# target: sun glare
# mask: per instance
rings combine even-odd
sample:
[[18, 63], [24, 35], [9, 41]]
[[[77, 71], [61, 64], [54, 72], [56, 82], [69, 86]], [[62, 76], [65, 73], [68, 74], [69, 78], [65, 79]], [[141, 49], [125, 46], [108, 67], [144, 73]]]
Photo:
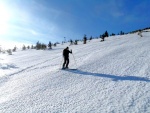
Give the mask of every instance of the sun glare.
[[6, 6], [0, 3], [0, 34], [4, 34], [8, 31], [9, 23], [8, 23], [10, 19], [10, 15], [11, 16], [9, 11], [6, 7]]
[[1, 40], [0, 43], [0, 48], [1, 46], [2, 50], [13, 49], [16, 45], [17, 48], [21, 48], [23, 45], [28, 46], [26, 45], [30, 45], [32, 44], [28, 44], [19, 42], [12, 41], [8, 40], [10, 41], [6, 40], [8, 41], [4, 40]]

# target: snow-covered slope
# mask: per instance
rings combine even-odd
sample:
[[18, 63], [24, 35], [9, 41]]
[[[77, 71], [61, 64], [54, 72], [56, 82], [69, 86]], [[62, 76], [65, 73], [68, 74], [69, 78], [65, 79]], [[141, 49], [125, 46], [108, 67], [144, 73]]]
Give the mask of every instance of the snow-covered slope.
[[70, 54], [70, 68], [77, 68], [77, 70], [60, 70], [62, 63], [62, 52], [65, 47], [70, 44], [59, 45], [51, 50], [44, 50], [46, 51], [39, 50], [35, 50], [19, 51], [12, 54], [14, 55], [8, 55], [0, 54], [0, 113], [57, 113], [76, 113], [123, 113], [150, 113], [150, 32], [144, 32], [140, 38], [137, 34], [130, 34], [121, 36], [117, 36], [106, 38], [106, 42], [100, 42], [100, 39], [95, 39], [85, 45], [83, 45], [80, 41], [79, 45], [75, 45], [69, 46], [73, 51], [73, 55]]

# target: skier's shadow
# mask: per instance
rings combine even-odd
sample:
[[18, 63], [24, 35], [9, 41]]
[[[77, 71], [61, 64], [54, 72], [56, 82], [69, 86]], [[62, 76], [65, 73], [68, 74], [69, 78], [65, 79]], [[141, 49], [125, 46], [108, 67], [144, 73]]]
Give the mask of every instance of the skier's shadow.
[[86, 72], [81, 70], [78, 70], [74, 71], [70, 71], [70, 72], [83, 75], [87, 75], [96, 76], [104, 78], [109, 78], [113, 80], [114, 81], [120, 81], [118, 80], [122, 81], [126, 81], [124, 80], [129, 81], [141, 81], [150, 82], [150, 79], [149, 79], [145, 77], [132, 76], [124, 75], [126, 76], [121, 76], [117, 75], [119, 76], [115, 75], [104, 74], [96, 73]]

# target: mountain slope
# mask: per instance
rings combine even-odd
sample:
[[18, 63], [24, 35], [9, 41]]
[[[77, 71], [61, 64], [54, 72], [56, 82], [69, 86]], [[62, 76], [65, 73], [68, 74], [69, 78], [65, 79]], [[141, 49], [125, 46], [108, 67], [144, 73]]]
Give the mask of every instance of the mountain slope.
[[67, 70], [60, 70], [62, 63], [62, 50], [70, 44], [60, 45], [57, 47], [50, 51], [38, 51], [34, 50], [24, 51], [19, 51], [15, 53], [11, 56], [1, 54], [0, 59], [1, 63], [0, 64], [0, 112], [12, 112], [16, 113], [27, 112], [67, 112], [72, 113], [77, 112], [108, 113], [148, 113], [150, 110], [150, 97], [149, 99], [150, 91], [149, 89], [150, 85], [150, 39], [150, 32], [144, 32], [142, 37], [140, 37], [136, 34], [132, 34], [120, 36], [116, 36], [107, 38], [105, 42], [100, 42], [100, 39], [95, 39], [85, 45], [80, 42], [78, 46], [69, 46], [73, 51], [73, 55], [70, 54], [70, 68], [77, 68], [77, 71]]

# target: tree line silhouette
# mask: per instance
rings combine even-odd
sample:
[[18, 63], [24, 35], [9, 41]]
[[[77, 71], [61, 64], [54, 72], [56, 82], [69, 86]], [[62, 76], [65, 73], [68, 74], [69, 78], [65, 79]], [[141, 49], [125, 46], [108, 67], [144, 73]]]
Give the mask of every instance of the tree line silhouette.
[[[104, 39], [110, 36], [121, 35], [127, 34], [131, 34], [144, 31], [145, 32], [149, 32], [145, 30], [150, 29], [150, 27], [147, 27], [147, 28], [135, 30], [127, 33], [122, 32], [124, 31], [119, 31], [121, 32], [117, 34], [113, 33], [109, 34], [107, 30], [102, 34], [98, 37], [95, 37], [91, 36], [88, 38], [86, 34], [83, 36], [83, 39], [77, 40], [77, 39], [73, 41], [72, 39], [68, 40], [69, 43], [70, 41], [70, 45], [78, 45], [79, 40], [80, 41], [84, 43], [82, 44], [86, 44], [88, 39], [89, 41], [93, 39], [98, 39], [98, 38], [102, 39], [99, 41], [102, 42], [106, 40]], [[35, 45], [34, 47], [34, 45], [28, 46], [30, 45], [26, 46], [24, 45], [22, 46], [22, 50], [32, 49], [41, 50], [46, 50], [46, 49], [50, 50], [57, 46], [57, 44], [60, 44], [59, 42], [53, 43], [52, 44], [50, 40], [48, 44], [45, 44], [38, 41]], [[16, 52], [17, 48], [16, 45], [13, 49], [3, 50], [1, 46], [0, 47], [0, 53], [6, 53], [6, 52], [10, 55], [12, 55], [12, 52]], [[63, 45], [64, 43], [68, 43], [66, 41], [66, 37], [64, 37], [64, 42], [63, 40], [61, 44]]]

